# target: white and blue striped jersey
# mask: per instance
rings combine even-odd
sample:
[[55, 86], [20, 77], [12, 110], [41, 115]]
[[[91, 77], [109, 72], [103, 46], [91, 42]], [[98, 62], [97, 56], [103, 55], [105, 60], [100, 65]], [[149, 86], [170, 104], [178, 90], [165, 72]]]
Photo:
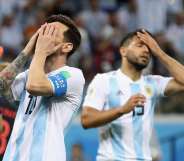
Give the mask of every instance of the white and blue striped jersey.
[[[64, 86], [65, 92], [60, 95], [54, 95], [49, 97], [35, 96], [31, 96], [25, 89], [28, 71], [22, 73], [18, 75], [12, 85], [12, 92], [14, 96], [15, 100], [19, 100], [20, 104], [17, 113], [13, 129], [3, 160], [4, 161], [66, 161], [64, 139], [64, 133], [70, 122], [74, 113], [77, 111], [80, 105], [82, 97], [83, 88], [85, 81], [82, 73], [79, 69], [67, 66], [65, 66], [48, 74], [48, 78], [58, 78], [53, 81], [50, 79], [52, 84], [54, 88], [62, 89]], [[53, 89], [55, 93], [57, 89]], [[62, 93], [59, 90], [58, 93]]]
[[122, 73], [121, 69], [107, 73], [101, 74], [97, 74], [93, 80], [88, 87], [87, 94], [84, 101], [83, 106], [89, 106], [94, 108], [98, 110], [106, 110], [118, 107], [124, 105], [131, 96], [137, 93], [142, 93], [146, 98], [146, 102], [144, 108], [140, 107], [136, 107], [132, 112], [123, 115], [119, 118], [99, 128], [100, 138], [100, 142], [97, 157], [97, 161], [151, 161], [150, 142], [149, 144], [152, 131], [153, 120], [154, 108], [157, 98], [164, 95], [164, 91], [168, 83], [171, 78], [154, 75], [141, 76], [140, 80], [132, 81], [129, 77]]

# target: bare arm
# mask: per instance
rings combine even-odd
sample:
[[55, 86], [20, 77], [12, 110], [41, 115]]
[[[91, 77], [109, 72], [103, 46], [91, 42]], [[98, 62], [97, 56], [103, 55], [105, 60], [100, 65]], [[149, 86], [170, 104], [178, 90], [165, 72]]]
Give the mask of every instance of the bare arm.
[[1, 95], [7, 99], [10, 103], [14, 103], [14, 99], [10, 88], [11, 85], [18, 73], [20, 73], [23, 69], [26, 63], [30, 57], [32, 55], [33, 51], [36, 41], [38, 33], [35, 33], [26, 46], [23, 50], [14, 61], [10, 64], [4, 69], [0, 72], [0, 91]]
[[17, 74], [21, 72], [21, 69], [22, 71], [26, 63], [29, 58], [29, 56], [23, 52], [21, 52], [15, 60], [10, 64], [2, 71], [0, 73], [0, 91], [1, 95], [7, 99], [10, 103], [14, 102], [13, 96], [11, 91], [10, 87], [13, 81], [17, 75]]
[[149, 34], [144, 31], [143, 33], [138, 33], [138, 37], [149, 47], [152, 52], [160, 61], [166, 68], [170, 73], [173, 78], [168, 84], [165, 90], [165, 95], [171, 95], [175, 93], [182, 92], [184, 92], [184, 66], [180, 63], [168, 55], [161, 49], [157, 43]]
[[83, 127], [86, 128], [90, 128], [102, 126], [113, 121], [114, 120], [120, 117], [124, 114], [131, 112], [136, 106], [140, 105], [144, 106], [145, 101], [145, 97], [143, 95], [139, 94], [132, 96], [127, 102], [126, 104], [121, 107], [111, 108], [113, 109], [100, 111], [92, 107], [87, 106], [83, 108], [82, 114], [81, 117], [81, 122]]
[[40, 31], [36, 46], [35, 53], [29, 69], [28, 80], [26, 86], [26, 88], [30, 94], [35, 95], [49, 96], [53, 94], [53, 89], [51, 84], [46, 75], [44, 67], [45, 67], [45, 63], [47, 56], [48, 56], [56, 52], [61, 46], [61, 43], [60, 45], [56, 45], [55, 40], [56, 40], [57, 30], [53, 25], [49, 25], [45, 24], [47, 25], [42, 26]]

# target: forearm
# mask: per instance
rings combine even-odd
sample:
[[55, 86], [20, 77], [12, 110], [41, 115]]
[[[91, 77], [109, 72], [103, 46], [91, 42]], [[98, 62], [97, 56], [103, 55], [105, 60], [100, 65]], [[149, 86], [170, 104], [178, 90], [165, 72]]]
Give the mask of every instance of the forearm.
[[46, 82], [47, 77], [46, 77], [44, 69], [46, 58], [47, 57], [43, 55], [45, 54], [35, 54], [35, 56], [34, 56], [29, 69], [28, 79], [27, 84], [40, 84], [44, 82], [45, 80]]
[[184, 84], [184, 66], [180, 63], [171, 57], [167, 55], [164, 51], [160, 50], [159, 51], [157, 55], [157, 57], [166, 68], [170, 73], [172, 77], [174, 77], [176, 81], [177, 81], [182, 84]]
[[25, 66], [25, 65], [29, 58], [28, 54], [26, 54], [23, 52], [21, 52], [15, 60], [2, 71], [0, 73], [0, 90], [1, 94], [8, 89], [19, 72], [21, 72]]
[[83, 111], [82, 110], [81, 121], [84, 128], [92, 128], [102, 126], [113, 121], [114, 120], [118, 118], [123, 114], [119, 107], [104, 111], [99, 111], [95, 109], [89, 107], [85, 107]]

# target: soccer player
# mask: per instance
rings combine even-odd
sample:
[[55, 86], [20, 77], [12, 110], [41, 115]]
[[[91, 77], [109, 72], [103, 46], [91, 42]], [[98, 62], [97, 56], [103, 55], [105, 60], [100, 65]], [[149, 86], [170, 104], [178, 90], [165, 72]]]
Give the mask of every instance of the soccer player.
[[[152, 161], [149, 145], [153, 122], [154, 107], [157, 99], [162, 96], [168, 96], [178, 92], [184, 91], [184, 66], [169, 56], [161, 49], [157, 43], [149, 33], [143, 30], [138, 30], [128, 34], [122, 41], [120, 45], [120, 52], [122, 59], [122, 64], [120, 69], [110, 72], [101, 74], [97, 74], [90, 84], [83, 105], [83, 109], [81, 119], [82, 124], [84, 128], [100, 127], [100, 143], [97, 156], [97, 161]], [[152, 54], [166, 67], [172, 76], [173, 77], [165, 77], [157, 75], [148, 75], [146, 76], [142, 75], [142, 71], [148, 64]]]
[[[13, 99], [20, 102], [12, 133], [4, 156], [3, 161], [66, 161], [64, 141], [64, 133], [70, 122], [74, 114], [78, 109], [80, 105], [82, 96], [83, 88], [85, 81], [81, 70], [66, 65], [68, 57], [73, 54], [80, 44], [81, 38], [79, 31], [71, 19], [62, 15], [53, 15], [47, 19], [47, 23], [40, 28], [35, 37], [36, 46], [30, 45], [32, 50], [35, 46], [34, 54], [29, 70], [19, 74], [11, 84], [11, 90], [9, 89], [9, 93], [13, 94]], [[12, 63], [16, 68], [22, 65], [22, 62], [25, 56], [18, 56], [17, 60]], [[10, 84], [2, 79], [3, 75], [0, 79], [7, 88]], [[27, 51], [23, 50], [22, 55], [27, 55]], [[5, 70], [9, 69], [9, 71], [14, 70], [8, 66]], [[10, 75], [11, 83], [14, 76]], [[2, 92], [6, 91], [4, 87]], [[0, 74], [4, 73], [4, 71]]]

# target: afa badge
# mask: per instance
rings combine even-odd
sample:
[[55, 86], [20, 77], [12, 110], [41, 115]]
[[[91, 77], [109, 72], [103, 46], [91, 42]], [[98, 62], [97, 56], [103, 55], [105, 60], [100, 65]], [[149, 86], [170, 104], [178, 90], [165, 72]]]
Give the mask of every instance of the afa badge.
[[153, 94], [153, 90], [151, 86], [145, 86], [145, 91], [146, 93], [150, 98]]

